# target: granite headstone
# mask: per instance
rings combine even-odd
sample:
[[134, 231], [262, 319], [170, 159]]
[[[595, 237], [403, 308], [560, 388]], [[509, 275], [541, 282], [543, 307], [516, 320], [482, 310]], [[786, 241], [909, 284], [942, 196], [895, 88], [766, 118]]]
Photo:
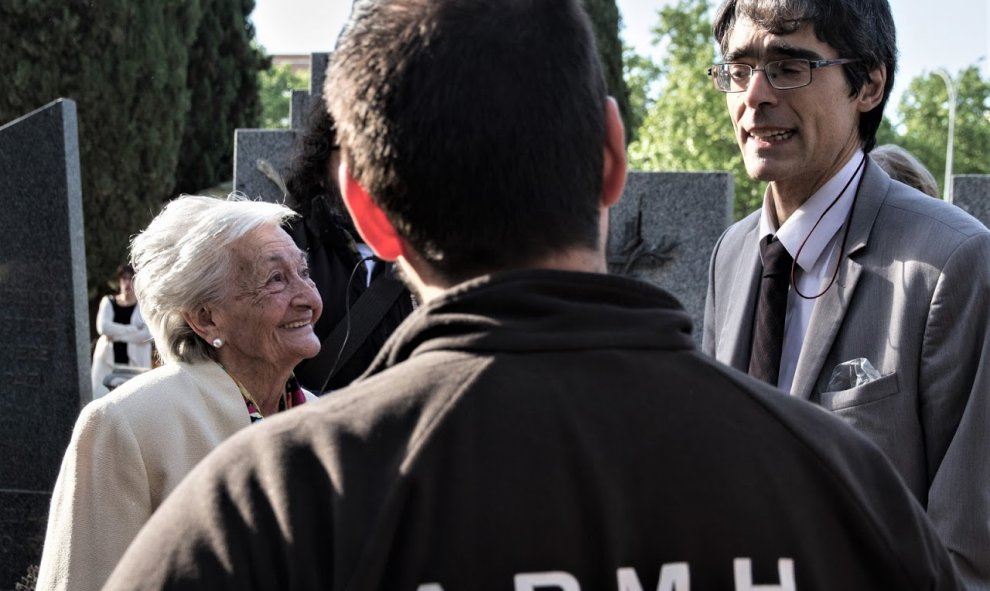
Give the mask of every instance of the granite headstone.
[[658, 286], [674, 294], [693, 318], [695, 342], [700, 346], [710, 257], [716, 241], [732, 221], [733, 179], [729, 172], [630, 172], [622, 199], [611, 209], [608, 249], [608, 264], [611, 272], [636, 277]]
[[290, 129], [301, 129], [305, 127], [307, 118], [310, 110], [310, 95], [309, 91], [303, 90], [293, 90], [291, 94], [290, 105]]
[[12, 589], [30, 564], [39, 562], [51, 493], [74, 422], [82, 404], [90, 400], [88, 321], [85, 256], [76, 111], [74, 101], [61, 99], [0, 127], [0, 248], [0, 589]]
[[330, 53], [323, 52], [321, 53], [311, 53], [310, 84], [310, 94], [314, 99], [318, 99], [322, 98], [325, 82], [327, 69], [329, 65]]
[[310, 90], [293, 90], [290, 99], [290, 130], [264, 129], [239, 129], [235, 131], [234, 168], [234, 190], [251, 198], [280, 203], [285, 197], [284, 180], [287, 166], [291, 157], [297, 130], [305, 127], [311, 105], [322, 97], [323, 88], [330, 53], [312, 53], [311, 57]]
[[290, 112], [290, 128], [295, 129], [301, 129], [305, 127], [307, 118], [314, 101], [321, 100], [326, 76], [326, 71], [329, 64], [330, 53], [312, 53], [310, 59], [310, 90], [293, 90], [291, 95]]
[[286, 168], [292, 153], [296, 132], [292, 130], [260, 129], [236, 129], [235, 134], [234, 163], [234, 190], [252, 199], [259, 199], [270, 202], [283, 202], [285, 193], [284, 180]]
[[988, 226], [990, 226], [990, 175], [956, 175], [952, 177], [953, 186], [953, 203], [963, 209]]

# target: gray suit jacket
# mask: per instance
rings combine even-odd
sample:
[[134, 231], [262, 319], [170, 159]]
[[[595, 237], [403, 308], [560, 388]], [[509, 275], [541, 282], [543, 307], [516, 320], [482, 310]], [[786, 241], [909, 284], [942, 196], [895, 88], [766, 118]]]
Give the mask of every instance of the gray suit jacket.
[[[871, 160], [867, 164], [851, 215], [849, 232], [836, 283], [816, 302], [798, 361], [791, 394], [812, 401], [854, 425], [884, 451], [928, 513], [969, 588], [990, 589], [990, 301], [990, 230], [962, 210], [894, 181]], [[703, 351], [744, 372], [747, 370], [759, 271], [758, 234], [759, 211], [730, 227], [719, 240], [712, 255], [703, 334]], [[826, 386], [837, 363], [866, 357], [883, 377], [867, 384], [831, 392]]]

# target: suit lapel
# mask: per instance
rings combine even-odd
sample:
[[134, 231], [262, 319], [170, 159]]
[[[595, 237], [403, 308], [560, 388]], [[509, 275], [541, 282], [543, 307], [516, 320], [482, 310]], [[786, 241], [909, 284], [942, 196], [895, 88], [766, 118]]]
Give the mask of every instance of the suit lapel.
[[806, 399], [817, 399], [815, 388], [823, 371], [833, 369], [823, 367], [833, 346], [847, 312], [862, 270], [862, 265], [857, 260], [859, 254], [866, 249], [877, 215], [889, 189], [890, 180], [872, 160], [868, 159], [849, 221], [849, 233], [846, 241], [845, 252], [840, 254], [838, 261], [839, 269], [835, 284], [816, 302], [799, 357], [791, 392], [795, 396]]
[[747, 371], [752, 337], [752, 326], [761, 265], [759, 258], [759, 225], [758, 223], [745, 234], [739, 255], [734, 258], [737, 262], [730, 284], [731, 288], [722, 334], [728, 337], [719, 339], [716, 357], [741, 371]]

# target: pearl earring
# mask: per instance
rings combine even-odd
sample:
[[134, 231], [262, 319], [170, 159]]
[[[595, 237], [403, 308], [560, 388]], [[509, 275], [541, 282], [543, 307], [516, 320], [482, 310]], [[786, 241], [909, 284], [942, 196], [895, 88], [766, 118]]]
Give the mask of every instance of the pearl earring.
[[223, 344], [223, 340], [218, 337], [213, 339], [212, 344], [216, 349], [217, 349], [221, 348]]

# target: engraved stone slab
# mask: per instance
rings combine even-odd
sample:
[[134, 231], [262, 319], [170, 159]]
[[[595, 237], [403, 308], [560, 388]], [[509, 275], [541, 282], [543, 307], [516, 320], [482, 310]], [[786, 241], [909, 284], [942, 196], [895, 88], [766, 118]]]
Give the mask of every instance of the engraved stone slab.
[[732, 220], [731, 216], [734, 185], [731, 174], [726, 172], [671, 172], [667, 173], [629, 172], [624, 194], [617, 205], [611, 209], [608, 248], [609, 271], [647, 281], [664, 289], [676, 296], [694, 320], [694, 341], [700, 346], [710, 257], [716, 241]]
[[305, 127], [307, 117], [309, 112], [310, 96], [310, 92], [303, 90], [293, 90], [291, 94], [290, 105], [290, 129], [301, 129]]
[[0, 370], [0, 576], [0, 588], [11, 590], [30, 564], [39, 561], [50, 495], [73, 425], [82, 404], [90, 400], [88, 325], [85, 254], [76, 111], [74, 101], [61, 99], [0, 127], [0, 236]]
[[283, 202], [285, 193], [283, 180], [293, 149], [297, 130], [305, 128], [310, 106], [313, 101], [321, 100], [330, 53], [311, 53], [310, 91], [292, 90], [290, 106], [290, 130], [252, 129], [239, 129], [235, 131], [234, 166], [233, 174], [234, 190], [240, 192], [253, 199], [260, 199], [271, 202]]
[[234, 190], [243, 194], [252, 199], [259, 199], [270, 202], [283, 202], [285, 193], [283, 180], [286, 167], [291, 157], [296, 132], [292, 130], [236, 129], [235, 134], [234, 167]]
[[331, 53], [326, 52], [321, 53], [311, 53], [311, 59], [310, 82], [310, 95], [318, 100], [322, 99], [327, 70]]

